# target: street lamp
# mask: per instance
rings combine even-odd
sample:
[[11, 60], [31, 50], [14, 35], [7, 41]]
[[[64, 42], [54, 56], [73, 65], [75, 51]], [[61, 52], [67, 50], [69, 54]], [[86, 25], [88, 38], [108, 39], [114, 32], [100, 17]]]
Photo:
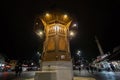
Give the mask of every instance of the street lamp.
[[76, 36], [74, 35], [76, 34], [72, 31], [70, 31], [70, 35], [69, 33], [70, 37]]
[[41, 30], [40, 30], [36, 32], [39, 37], [42, 38], [44, 36], [44, 32]]
[[79, 56], [81, 56], [81, 51], [79, 49], [77, 52], [78, 57]]
[[79, 49], [76, 54], [77, 54], [79, 58], [78, 63], [79, 61], [79, 66], [83, 67], [83, 63], [82, 65], [83, 61], [82, 62], [83, 59], [81, 55], [81, 51]]
[[50, 17], [50, 14], [48, 13], [47, 12], [45, 16], [47, 17]]
[[69, 38], [72, 39], [76, 36], [77, 32], [74, 30], [70, 30], [69, 33]]
[[78, 49], [77, 53], [76, 53], [79, 59], [78, 58], [78, 62], [81, 62], [81, 58], [80, 60], [81, 56], [81, 51], [79, 50]]
[[77, 23], [75, 23], [71, 26], [73, 27], [77, 27]]

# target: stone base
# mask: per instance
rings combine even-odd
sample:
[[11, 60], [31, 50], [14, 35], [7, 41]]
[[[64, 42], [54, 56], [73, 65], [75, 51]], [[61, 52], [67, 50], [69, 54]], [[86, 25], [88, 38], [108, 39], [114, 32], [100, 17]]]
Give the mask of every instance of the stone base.
[[[35, 78], [33, 79], [26, 79], [29, 80], [57, 80], [57, 76], [55, 71], [39, 71], [35, 73]], [[89, 77], [74, 77], [73, 80], [97, 80], [95, 78]], [[61, 80], [63, 80], [63, 77], [61, 77]]]
[[89, 77], [74, 77], [74, 80], [97, 80], [95, 78]]
[[35, 73], [35, 77], [34, 80], [57, 80], [56, 77], [56, 72], [54, 71], [39, 71]]
[[56, 80], [73, 80], [73, 72], [72, 61], [45, 61], [47, 62], [42, 62], [42, 71], [55, 71], [56, 73]]

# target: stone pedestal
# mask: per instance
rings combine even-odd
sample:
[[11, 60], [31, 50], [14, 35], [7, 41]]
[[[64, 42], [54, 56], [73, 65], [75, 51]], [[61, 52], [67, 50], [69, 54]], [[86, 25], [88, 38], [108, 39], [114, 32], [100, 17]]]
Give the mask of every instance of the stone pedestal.
[[42, 71], [55, 71], [56, 73], [56, 80], [73, 80], [73, 73], [72, 62], [70, 61], [46, 61], [42, 63]]
[[56, 72], [54, 71], [39, 71], [35, 73], [35, 77], [34, 80], [57, 80], [56, 77]]

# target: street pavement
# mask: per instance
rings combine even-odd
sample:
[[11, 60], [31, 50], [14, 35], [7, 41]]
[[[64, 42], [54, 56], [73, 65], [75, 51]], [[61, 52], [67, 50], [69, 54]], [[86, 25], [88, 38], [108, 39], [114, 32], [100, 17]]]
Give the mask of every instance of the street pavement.
[[94, 75], [96, 79], [97, 77], [97, 80], [120, 80], [120, 72], [113, 72], [101, 71], [103, 72], [95, 73]]
[[[79, 70], [74, 70], [74, 74], [75, 78], [74, 80], [120, 80], [120, 72], [111, 72], [103, 71], [99, 72], [89, 73], [89, 72], [85, 70], [77, 71]], [[21, 76], [16, 77], [14, 72], [0, 72], [0, 80], [34, 80], [35, 71], [28, 71], [26, 72], [22, 72]]]
[[22, 72], [21, 76], [15, 76], [15, 72], [0, 72], [0, 80], [34, 80], [35, 71], [28, 71], [26, 72]]
[[97, 80], [120, 80], [120, 72], [115, 72], [109, 71], [108, 73], [108, 71], [94, 72], [93, 73], [86, 71], [88, 70], [84, 70], [78, 71], [79, 70], [74, 70], [74, 76], [85, 77], [91, 77], [96, 79]]

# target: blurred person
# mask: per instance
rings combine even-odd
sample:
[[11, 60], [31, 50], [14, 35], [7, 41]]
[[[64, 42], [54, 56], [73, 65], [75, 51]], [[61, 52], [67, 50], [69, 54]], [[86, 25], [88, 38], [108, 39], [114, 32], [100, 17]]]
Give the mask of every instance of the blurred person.
[[89, 66], [86, 66], [86, 70], [88, 71], [89, 74]]
[[113, 72], [114, 71], [115, 73], [115, 68], [111, 62], [110, 65], [110, 66]]
[[17, 76], [21, 76], [22, 70], [22, 66], [19, 62], [19, 64], [16, 64], [15, 69], [15, 75]]
[[18, 76], [19, 71], [19, 67], [16, 63], [15, 70], [15, 76]]
[[19, 67], [18, 71], [18, 75], [21, 76], [22, 70], [22, 64], [21, 63], [17, 66]]
[[80, 65], [78, 68], [80, 74], [81, 69]]

